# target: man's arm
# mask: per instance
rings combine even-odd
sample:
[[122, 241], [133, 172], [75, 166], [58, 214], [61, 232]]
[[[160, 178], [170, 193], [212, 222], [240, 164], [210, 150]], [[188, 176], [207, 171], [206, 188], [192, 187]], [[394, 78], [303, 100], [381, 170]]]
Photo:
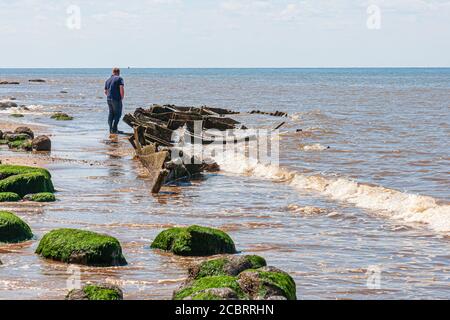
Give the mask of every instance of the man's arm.
[[120, 85], [120, 91], [121, 99], [123, 100], [125, 95], [124, 90], [124, 85]]

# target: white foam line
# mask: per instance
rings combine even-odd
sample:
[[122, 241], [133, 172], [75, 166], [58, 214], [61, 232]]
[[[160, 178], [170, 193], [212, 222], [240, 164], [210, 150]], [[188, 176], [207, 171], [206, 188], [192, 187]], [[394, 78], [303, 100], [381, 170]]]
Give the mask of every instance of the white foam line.
[[254, 160], [237, 155], [235, 153], [228, 155], [222, 154], [214, 158], [223, 170], [231, 173], [249, 175], [278, 182], [283, 181], [295, 188], [312, 190], [338, 201], [352, 204], [357, 207], [380, 212], [385, 216], [401, 221], [425, 224], [434, 231], [450, 234], [450, 205], [439, 205], [433, 197], [405, 193], [380, 186], [373, 186], [356, 182], [345, 178], [330, 178], [319, 175], [308, 176], [272, 165], [263, 165]]

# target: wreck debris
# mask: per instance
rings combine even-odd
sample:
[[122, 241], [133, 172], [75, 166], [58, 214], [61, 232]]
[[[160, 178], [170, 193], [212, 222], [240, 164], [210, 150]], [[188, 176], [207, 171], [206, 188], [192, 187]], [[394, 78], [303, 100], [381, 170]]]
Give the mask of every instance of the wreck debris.
[[249, 112], [251, 113], [249, 114], [257, 114], [268, 115], [278, 117], [286, 117], [289, 115], [285, 112], [279, 111], [272, 112], [268, 112], [257, 110], [253, 110]]
[[212, 129], [217, 133], [232, 129], [245, 128], [236, 120], [224, 116], [239, 113], [228, 109], [205, 107], [184, 107], [172, 105], [158, 105], [154, 104], [149, 109], [137, 108], [134, 113], [125, 115], [123, 121], [133, 128], [134, 133], [129, 139], [136, 152], [136, 156], [150, 173], [150, 177], [152, 193], [158, 193], [162, 185], [182, 179], [191, 179], [205, 171], [212, 172], [220, 170], [219, 166], [215, 163], [207, 163], [195, 157], [184, 155], [182, 150], [177, 150], [173, 140], [176, 135], [175, 131], [181, 128], [185, 128], [184, 137], [188, 141], [204, 144], [221, 143], [219, 144], [236, 143], [251, 140], [252, 136], [237, 138], [233, 136], [229, 140], [224, 140], [222, 135], [206, 131]]

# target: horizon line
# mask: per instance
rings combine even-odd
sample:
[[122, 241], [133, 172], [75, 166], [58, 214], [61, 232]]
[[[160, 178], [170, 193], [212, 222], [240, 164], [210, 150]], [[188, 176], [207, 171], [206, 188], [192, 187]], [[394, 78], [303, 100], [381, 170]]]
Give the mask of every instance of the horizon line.
[[[132, 69], [433, 69], [431, 68], [438, 69], [450, 68], [450, 64], [449, 66], [307, 66], [299, 67], [301, 66], [286, 67], [266, 67], [268, 66], [260, 67], [131, 67], [133, 66], [122, 67], [118, 66], [123, 70]], [[0, 69], [110, 69], [113, 67], [59, 67], [61, 66], [55, 67], [4, 67], [0, 66]]]

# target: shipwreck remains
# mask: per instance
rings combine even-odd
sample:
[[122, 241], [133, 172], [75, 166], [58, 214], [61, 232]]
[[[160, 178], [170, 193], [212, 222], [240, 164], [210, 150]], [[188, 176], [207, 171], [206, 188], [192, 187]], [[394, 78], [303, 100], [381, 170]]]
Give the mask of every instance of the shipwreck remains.
[[158, 193], [162, 185], [182, 179], [190, 179], [206, 171], [219, 171], [218, 165], [192, 156], [184, 155], [182, 151], [176, 148], [174, 139], [177, 135], [176, 131], [184, 127], [184, 139], [192, 143], [199, 143], [206, 145], [217, 143], [222, 144], [243, 142], [255, 138], [248, 136], [237, 138], [233, 136], [227, 140], [220, 132], [235, 129], [248, 129], [239, 122], [226, 116], [239, 113], [228, 109], [205, 107], [183, 107], [171, 105], [152, 105], [149, 109], [137, 108], [134, 113], [125, 115], [123, 121], [133, 128], [134, 133], [129, 139], [136, 152], [136, 156], [149, 171], [152, 183], [152, 193]]

